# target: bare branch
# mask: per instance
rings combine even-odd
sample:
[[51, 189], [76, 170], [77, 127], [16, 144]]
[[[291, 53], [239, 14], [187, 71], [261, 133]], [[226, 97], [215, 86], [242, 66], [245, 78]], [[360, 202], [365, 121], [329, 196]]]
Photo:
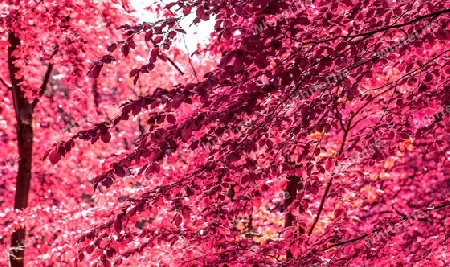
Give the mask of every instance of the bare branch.
[[6, 87], [7, 87], [10, 91], [12, 87], [5, 82], [2, 78], [0, 78], [0, 82]]
[[[171, 60], [167, 55], [166, 57], [167, 61], [169, 61], [180, 73], [180, 74], [184, 75], [184, 72], [178, 67], [180, 66], [177, 66], [173, 60]], [[158, 58], [161, 58], [159, 59], [163, 60], [163, 58], [159, 53]], [[157, 46], [152, 39], [151, 41], [154, 46]]]
[[44, 76], [43, 82], [40, 87], [39, 96], [39, 97], [33, 100], [32, 106], [34, 109], [39, 100], [45, 92], [47, 86], [50, 78], [51, 73], [53, 69], [53, 64], [49, 64], [47, 68], [47, 70]]
[[187, 45], [184, 34], [183, 36], [183, 39], [184, 45], [186, 49], [187, 53], [188, 61], [190, 65], [195, 77], [197, 82], [199, 82], [199, 81], [196, 70], [195, 69], [192, 62], [191, 58], [190, 58], [188, 49]]
[[350, 243], [358, 241], [367, 237], [368, 235], [369, 234], [365, 234], [361, 236], [356, 238], [345, 241], [340, 242], [329, 246], [324, 249], [323, 251], [325, 251], [331, 248], [344, 245]]
[[[53, 68], [53, 63], [49, 63], [47, 69], [46, 73], [45, 73], [43, 81], [40, 87], [39, 96], [39, 97], [33, 100], [32, 105], [33, 110], [39, 101], [39, 98], [43, 96], [44, 94], [50, 79], [50, 76], [52, 72]], [[55, 56], [58, 51], [59, 48], [58, 45], [55, 45], [52, 53], [48, 60], [50, 60]]]

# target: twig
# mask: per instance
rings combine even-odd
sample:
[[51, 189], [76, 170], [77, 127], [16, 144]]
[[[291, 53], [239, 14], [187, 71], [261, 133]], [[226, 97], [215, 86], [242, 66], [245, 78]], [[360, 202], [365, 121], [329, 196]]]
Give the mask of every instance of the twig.
[[439, 11], [420, 16], [419, 16], [412, 20], [407, 22], [388, 26], [375, 30], [367, 32], [354, 35], [343, 36], [341, 37], [350, 38], [365, 36], [372, 35], [379, 32], [385, 31], [389, 29], [400, 28], [407, 25], [411, 24], [429, 17], [434, 17], [434, 18], [445, 13], [449, 13], [450, 9], [445, 9]]
[[[367, 237], [368, 237], [368, 234], [366, 234], [362, 235], [362, 236], [345, 241], [339, 242], [335, 244], [329, 246], [322, 250], [325, 251], [333, 247], [341, 246], [352, 242], [358, 241]], [[450, 202], [445, 202], [437, 206], [427, 208], [421, 210], [424, 211], [435, 210], [444, 208], [448, 206], [450, 206]], [[373, 232], [371, 233], [376, 233], [384, 229], [382, 227], [371, 231]], [[402, 220], [402, 222], [406, 221], [412, 218], [412, 216], [406, 216], [404, 220]], [[441, 244], [450, 238], [450, 236], [449, 234], [442, 242], [441, 240]]]
[[[173, 66], [180, 72], [180, 74], [184, 75], [184, 72], [178, 67], [180, 66], [177, 66], [173, 60], [172, 60], [166, 55], [167, 62], [168, 60], [172, 65]], [[162, 56], [159, 54], [158, 53], [158, 58], [159, 58], [164, 61]], [[153, 42], [155, 41], [151, 40], [152, 44], [156, 47], [157, 45]]]
[[11, 86], [10, 86], [1, 78], [0, 77], [0, 82], [6, 87], [8, 87], [6, 88], [10, 90], [11, 88]]
[[[322, 212], [324, 205], [333, 181], [333, 175], [328, 182], [323, 196], [321, 201], [319, 207], [318, 211], [313, 223], [308, 232], [308, 237], [309, 237], [315, 228], [319, 220], [321, 212]], [[338, 155], [339, 156], [343, 153], [344, 147], [348, 136], [349, 130], [348, 130], [354, 117], [355, 116], [351, 116], [348, 121], [346, 126], [345, 127], [342, 121], [342, 118], [339, 117], [339, 121], [344, 132], [344, 134], [342, 142], [339, 150]]]
[[325, 251], [331, 248], [344, 245], [348, 243], [352, 243], [353, 242], [358, 241], [367, 237], [368, 235], [369, 234], [365, 234], [361, 236], [356, 238], [345, 241], [340, 242], [329, 246], [322, 250]]
[[186, 42], [185, 37], [183, 34], [183, 39], [184, 45], [186, 49], [188, 60], [189, 63], [191, 67], [197, 82], [199, 82], [199, 80], [195, 69], [192, 62], [191, 57], [190, 59], [188, 48]]
[[310, 236], [313, 231], [315, 227], [318, 222], [320, 215], [323, 209], [323, 207], [329, 191], [332, 185], [333, 177], [331, 177], [327, 184], [327, 186], [325, 190], [325, 192], [322, 198], [317, 214], [311, 227], [308, 232], [308, 237]]
[[401, 212], [393, 206], [395, 205], [393, 204], [391, 205], [392, 209], [394, 209], [396, 213], [402, 217], [402, 219], [405, 218], [409, 217], [405, 214]]
[[[176, 62], [173, 62], [168, 56], [167, 59], [180, 73], [180, 74], [184, 75], [184, 72], [174, 63]], [[162, 58], [162, 56], [159, 57]]]
[[431, 13], [426, 15], [420, 16], [408, 22], [399, 24], [392, 25], [388, 26], [368, 32], [352, 35], [340, 35], [332, 37], [327, 39], [315, 41], [310, 41], [302, 43], [303, 45], [314, 44], [319, 44], [336, 40], [340, 38], [350, 38], [361, 37], [365, 37], [384, 31], [391, 29], [398, 28], [411, 24], [429, 17], [436, 17], [442, 14], [450, 12], [450, 9], [445, 9], [443, 10]]

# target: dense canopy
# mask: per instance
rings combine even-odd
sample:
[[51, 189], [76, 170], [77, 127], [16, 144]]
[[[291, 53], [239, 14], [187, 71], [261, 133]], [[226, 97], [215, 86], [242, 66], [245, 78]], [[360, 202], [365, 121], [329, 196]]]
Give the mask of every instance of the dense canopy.
[[[75, 266], [184, 266], [442, 266], [449, 263], [450, 121], [450, 15], [450, 1], [333, 0], [295, 1], [260, 0], [198, 1], [180, 0], [167, 5], [159, 3], [148, 8], [159, 16], [153, 21], [141, 22], [133, 16], [132, 4], [118, 1], [71, 1], [52, 3], [44, 1], [3, 5], [1, 18], [3, 54], [0, 94], [5, 103], [0, 108], [0, 138], [6, 157], [0, 161], [2, 180], [0, 187], [0, 249], [14, 245], [9, 256], [13, 266], [52, 266], [58, 262]], [[188, 17], [193, 17], [192, 25], [210, 20], [215, 25], [209, 44], [188, 55], [180, 47], [185, 31], [179, 23]], [[26, 258], [15, 249], [22, 244]], [[31, 179], [30, 199], [25, 183]]]

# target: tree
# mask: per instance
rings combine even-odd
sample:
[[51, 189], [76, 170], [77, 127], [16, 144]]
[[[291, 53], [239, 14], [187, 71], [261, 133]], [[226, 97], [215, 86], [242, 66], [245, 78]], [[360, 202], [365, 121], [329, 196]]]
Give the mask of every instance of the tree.
[[450, 88], [446, 81], [448, 76], [449, 8], [445, 1], [415, 1], [396, 4], [382, 0], [346, 1], [315, 1], [311, 4], [287, 1], [219, 2], [201, 2], [178, 1], [166, 6], [166, 18], [152, 23], [122, 25], [125, 40], [109, 46], [108, 52], [90, 68], [89, 77], [96, 79], [110, 56], [126, 56], [138, 37], [151, 42], [149, 63], [129, 70], [135, 83], [153, 71], [158, 58], [175, 65], [165, 54], [180, 30], [177, 23], [182, 17], [195, 12], [194, 24], [215, 17], [215, 34], [209, 52], [223, 54], [218, 66], [199, 80], [164, 88], [155, 86], [147, 93], [123, 104], [120, 115], [78, 133], [46, 152], [52, 164], [71, 154], [77, 139], [108, 143], [116, 126], [136, 117], [149, 122], [135, 148], [110, 159], [104, 171], [93, 180], [93, 190], [116, 190], [128, 186], [123, 182], [131, 180], [142, 185], [119, 205], [109, 208], [116, 216], [100, 223], [78, 239], [79, 251], [76, 260], [95, 262], [99, 265], [133, 265], [142, 260], [173, 266], [260, 266], [317, 266], [322, 264], [360, 266], [369, 263], [379, 266], [420, 264], [441, 266], [448, 260], [443, 252], [448, 246], [448, 189]]
[[[120, 60], [121, 66], [114, 65], [114, 57], [102, 58], [111, 65], [103, 67], [115, 75], [115, 79], [101, 75], [94, 80], [84, 79], [91, 62], [98, 54], [97, 50], [107, 40], [121, 39], [121, 32], [117, 28], [125, 22], [132, 23], [138, 20], [130, 14], [130, 8], [125, 1], [121, 4], [108, 1], [97, 3], [88, 1], [78, 2], [54, 3], [18, 1], [1, 7], [3, 16], [0, 20], [2, 31], [1, 39], [4, 46], [2, 50], [4, 61], [0, 61], [0, 67], [3, 71], [0, 77], [0, 95], [3, 100], [0, 109], [0, 137], [3, 154], [0, 159], [2, 182], [0, 186], [0, 216], [2, 220], [0, 230], [0, 251], [8, 251], [9, 236], [11, 240], [9, 266], [24, 266], [25, 262], [38, 265], [66, 261], [74, 256], [69, 253], [64, 253], [63, 249], [70, 248], [75, 241], [76, 227], [90, 228], [89, 222], [79, 222], [81, 213], [86, 217], [86, 208], [108, 203], [109, 198], [97, 200], [92, 197], [90, 182], [86, 177], [100, 170], [100, 164], [108, 155], [132, 145], [124, 142], [112, 149], [99, 147], [86, 154], [84, 150], [74, 151], [73, 158], [58, 168], [62, 175], [51, 164], [42, 162], [43, 151], [75, 131], [92, 126], [95, 121], [108, 117], [104, 109], [108, 105], [108, 113], [114, 112], [115, 103], [123, 101], [149, 82], [163, 86], [170, 86], [166, 78], [156, 72], [140, 81], [141, 86], [130, 89], [130, 83], [120, 68], [135, 63], [126, 59]], [[134, 127], [118, 128], [125, 140], [131, 142], [136, 138], [135, 123], [130, 123]], [[172, 72], [173, 66], [159, 64], [161, 71], [166, 75]], [[78, 223], [64, 224], [68, 216], [77, 217]], [[185, 57], [178, 55], [179, 65], [184, 68]], [[98, 211], [95, 217], [100, 220], [109, 218], [106, 212], [103, 218]], [[7, 255], [2, 252], [0, 260], [6, 262]], [[145, 55], [145, 51], [137, 50], [135, 54]], [[79, 165], [90, 168], [89, 173], [82, 169]], [[96, 109], [86, 116], [86, 109]], [[174, 74], [175, 81], [181, 79]], [[186, 74], [183, 80], [189, 80]]]
[[[33, 157], [40, 154], [33, 148], [33, 139], [40, 136], [35, 134], [36, 124], [36, 118], [41, 119], [46, 115], [46, 109], [39, 106], [44, 100], [44, 105], [51, 103], [55, 100], [60, 100], [60, 104], [65, 102], [68, 95], [67, 89], [72, 89], [77, 87], [73, 82], [80, 77], [86, 67], [85, 59], [80, 53], [91, 51], [91, 47], [85, 45], [90, 34], [97, 31], [107, 38], [108, 29], [115, 26], [108, 21], [120, 10], [116, 7], [109, 7], [104, 4], [94, 7], [90, 2], [76, 3], [67, 1], [64, 8], [50, 3], [22, 1], [17, 1], [1, 7], [4, 15], [1, 20], [2, 38], [5, 44], [4, 59], [1, 64], [5, 76], [1, 77], [2, 87], [2, 95], [11, 101], [5, 102], [2, 117], [16, 125], [15, 130], [7, 134], [6, 138], [16, 135], [17, 148], [12, 151], [18, 151], [18, 164], [15, 185], [14, 209], [24, 211], [30, 203], [29, 194], [33, 174], [37, 174], [39, 180], [44, 184], [51, 181], [49, 173], [33, 171]], [[8, 225], [12, 227], [18, 227], [12, 232], [11, 241], [10, 266], [24, 266], [25, 226], [20, 225]], [[49, 89], [55, 70], [63, 75], [66, 83], [66, 91], [49, 94]], [[102, 29], [83, 29], [81, 20], [77, 20], [76, 16], [88, 14], [79, 11], [83, 8], [88, 13], [102, 15], [91, 19], [91, 23], [103, 24]], [[70, 117], [60, 106], [58, 112], [52, 114], [65, 113], [64, 117]], [[40, 196], [39, 185], [34, 185], [36, 196]], [[7, 205], [10, 199], [6, 194], [4, 199]], [[44, 94], [51, 95], [51, 100], [45, 99]], [[7, 175], [4, 180], [5, 185], [9, 184]], [[124, 23], [116, 19], [113, 23]], [[59, 125], [56, 122], [53, 126], [57, 129]], [[10, 120], [15, 117], [15, 122]]]
[[[444, 113], [450, 102], [449, 86], [445, 83], [448, 74], [446, 45], [450, 37], [448, 29], [448, 7], [441, 1], [392, 3], [368, 0], [355, 3], [348, 1], [323, 1], [308, 5], [285, 2], [223, 3], [194, 3], [179, 1], [166, 6], [174, 12], [165, 20], [123, 28], [132, 39], [141, 34], [161, 45], [151, 50], [154, 60], [176, 34], [176, 20], [192, 12], [196, 13], [195, 24], [216, 15], [216, 38], [211, 51], [224, 53], [219, 65], [200, 82], [180, 85], [170, 89], [156, 88], [153, 93], [126, 104], [115, 119], [79, 133], [71, 139], [85, 139], [95, 142], [107, 133], [109, 128], [147, 108], [146, 116], [151, 122], [137, 148], [111, 164], [111, 168], [95, 179], [94, 188], [109, 187], [123, 178], [125, 170], [134, 168], [133, 179], [149, 179], [153, 182], [140, 197], [130, 201], [114, 219], [106, 222], [80, 238], [79, 261], [87, 254], [105, 264], [122, 262], [124, 258], [151, 250], [145, 254], [157, 256], [161, 247], [170, 251], [173, 265], [235, 265], [284, 264], [305, 266], [330, 262], [334, 265], [350, 264], [357, 266], [370, 262], [378, 265], [424, 263], [442, 265], [447, 259], [439, 251], [445, 249], [448, 232], [443, 222], [449, 203], [445, 196], [448, 189], [448, 119]], [[243, 234], [228, 224], [247, 216], [251, 230], [258, 222], [269, 222], [254, 211], [273, 202], [269, 197], [284, 190], [287, 197], [283, 204], [284, 228], [258, 224], [257, 235], [271, 228], [279, 232], [274, 236], [255, 242], [255, 235]], [[134, 226], [133, 221], [149, 215], [155, 220], [144, 229]], [[442, 115], [436, 120], [418, 121], [439, 111]], [[151, 63], [130, 73], [135, 76], [151, 68]], [[188, 166], [171, 166], [181, 156]], [[194, 111], [186, 115], [180, 106], [191, 106]], [[201, 144], [211, 138], [217, 141], [205, 148]], [[242, 121], [253, 126], [242, 128]], [[50, 154], [58, 154], [56, 147]]]
[[[81, 233], [81, 229], [88, 229], [94, 225], [111, 218], [111, 214], [101, 208], [112, 203], [119, 205], [128, 197], [125, 190], [110, 190], [104, 194], [93, 195], [90, 180], [94, 174], [102, 171], [104, 161], [108, 163], [118, 151], [130, 149], [143, 132], [136, 131], [136, 124], [141, 130], [147, 122], [139, 120], [116, 127], [112, 132], [120, 133], [115, 146], [80, 144], [57, 169], [49, 162], [42, 162], [43, 152], [74, 133], [93, 126], [96, 121], [107, 119], [119, 110], [120, 102], [146, 92], [149, 84], [167, 87], [178, 83], [195, 79], [195, 73], [201, 75], [208, 64], [193, 71], [198, 65], [189, 61], [185, 54], [178, 49], [172, 49], [169, 56], [177, 61], [176, 65], [159, 61], [156, 65], [158, 70], [140, 79], [135, 87], [132, 79], [128, 79], [128, 69], [135, 64], [135, 59], [119, 59], [120, 65], [111, 57], [102, 58], [109, 64], [102, 68], [113, 76], [103, 74], [95, 79], [86, 79], [85, 75], [105, 40], [121, 40], [121, 31], [117, 28], [124, 23], [138, 21], [129, 13], [130, 7], [107, 2], [93, 5], [87, 2], [79, 3], [57, 4], [38, 2], [30, 6], [24, 3], [2, 7], [7, 15], [1, 22], [5, 40], [14, 36], [19, 37], [21, 45], [15, 46], [5, 41], [4, 62], [0, 63], [5, 75], [1, 76], [0, 95], [5, 101], [0, 109], [0, 148], [10, 156], [0, 158], [0, 172], [2, 176], [0, 187], [0, 252], [0, 261], [16, 266], [45, 266], [57, 264], [68, 265], [76, 255], [73, 245]], [[14, 107], [18, 102], [25, 107], [32, 105], [31, 117], [32, 143], [27, 143], [22, 140], [26, 135], [15, 132], [16, 116]], [[144, 60], [148, 53], [143, 49], [136, 49], [129, 53]], [[25, 78], [11, 82], [9, 76], [15, 77], [15, 71], [21, 72]], [[19, 154], [19, 147], [27, 145]], [[8, 245], [10, 236], [12, 240], [10, 250]], [[9, 60], [14, 68], [8, 69]], [[179, 71], [180, 67], [185, 71], [182, 75]], [[33, 166], [30, 170], [24, 162]], [[7, 47], [13, 52], [8, 55]], [[20, 95], [16, 100], [13, 93]], [[34, 18], [40, 18], [38, 25]], [[8, 250], [12, 252], [8, 260]]]

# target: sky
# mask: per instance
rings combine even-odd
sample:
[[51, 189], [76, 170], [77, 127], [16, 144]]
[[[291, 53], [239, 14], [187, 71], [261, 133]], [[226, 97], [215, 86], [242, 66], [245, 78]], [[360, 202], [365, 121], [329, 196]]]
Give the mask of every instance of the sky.
[[[195, 17], [195, 10], [193, 10], [191, 15], [186, 16], [188, 17], [183, 18], [180, 24], [182, 28], [186, 31], [185, 38], [188, 53], [191, 53], [195, 51], [198, 43], [203, 44], [208, 42], [209, 35], [213, 31], [215, 22], [214, 18], [211, 18], [208, 22], [203, 21], [197, 26], [189, 26], [189, 25]], [[137, 17], [141, 18], [142, 23], [145, 21], [150, 22], [155, 21], [157, 18], [154, 13], [144, 10], [144, 8], [150, 4], [155, 3], [162, 3], [167, 4], [171, 2], [167, 0], [131, 0], [131, 5], [135, 8]], [[184, 45], [180, 45], [180, 49], [186, 50]], [[176, 9], [174, 7], [172, 10]]]

